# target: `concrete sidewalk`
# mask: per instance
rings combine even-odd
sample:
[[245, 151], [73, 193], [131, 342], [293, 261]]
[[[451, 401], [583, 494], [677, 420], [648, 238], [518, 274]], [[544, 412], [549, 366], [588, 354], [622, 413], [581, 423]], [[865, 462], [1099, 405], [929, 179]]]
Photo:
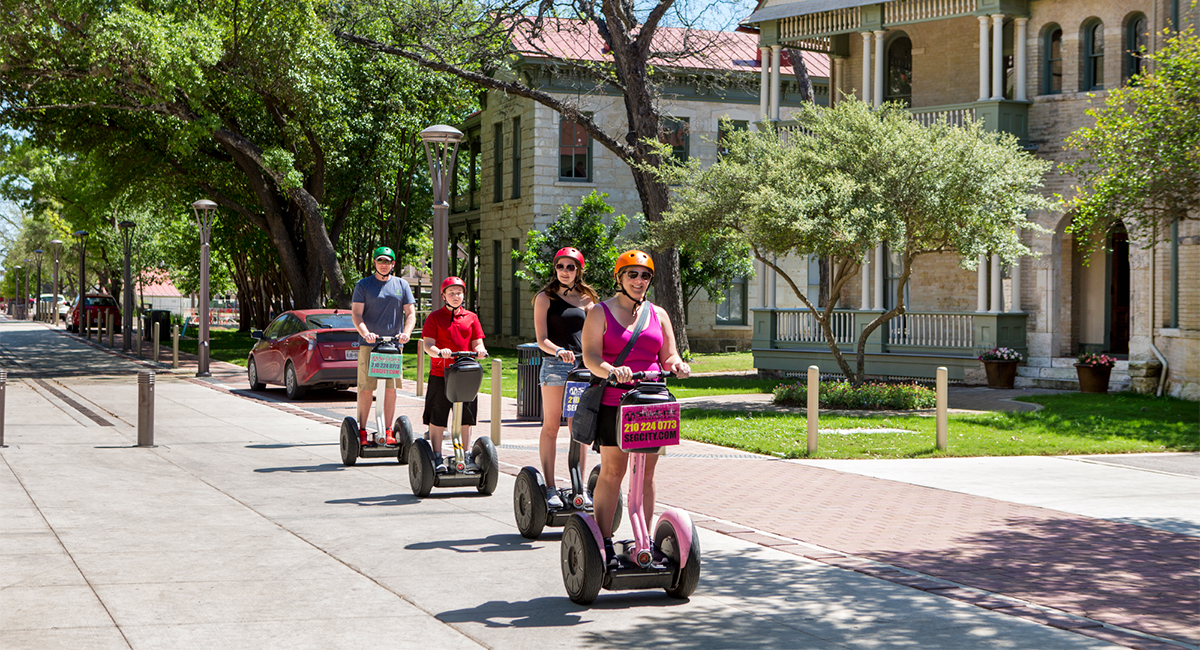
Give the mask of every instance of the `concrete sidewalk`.
[[[981, 480], [956, 493], [954, 474], [997, 474], [1025, 469], [925, 467], [882, 479], [883, 467], [858, 472], [782, 461], [694, 443], [682, 444], [660, 468], [659, 498], [697, 513], [705, 569], [697, 595], [682, 603], [656, 592], [603, 593], [593, 608], [574, 607], [565, 597], [558, 568], [557, 530], [526, 541], [514, 529], [508, 475], [493, 498], [443, 490], [420, 502], [410, 496], [406, 469], [391, 462], [367, 462], [345, 469], [338, 459], [336, 423], [354, 396], [284, 404], [279, 390], [254, 395], [240, 387], [161, 374], [157, 388], [156, 449], [136, 449], [136, 365], [36, 326], [0, 322], [0, 356], [8, 367], [27, 354], [38, 362], [10, 381], [0, 487], [0, 647], [359, 647], [364, 644], [431, 647], [630, 646], [659, 642], [683, 647], [834, 647], [1048, 648], [1195, 647], [1196, 537], [1123, 520], [1142, 497], [1110, 485], [1111, 512], [1085, 516], [1089, 491], [1124, 473], [1160, 477], [1189, 526], [1195, 524], [1195, 477], [1124, 467], [1047, 477], [1010, 501]], [[537, 424], [515, 423], [512, 400], [506, 400], [500, 458], [510, 470], [536, 461]], [[1061, 558], [1033, 567], [1034, 538], [1043, 553], [1086, 532], [1071, 548], [1072, 579], [1062, 580]], [[1061, 492], [1074, 484], [1080, 498], [1062, 494], [1051, 510], [1031, 501]], [[402, 395], [401, 410], [419, 422], [420, 400]], [[993, 577], [996, 562], [1013, 565], [1006, 579]], [[481, 399], [481, 434], [488, 430], [487, 399]], [[1154, 519], [1181, 518], [1165, 504]], [[55, 360], [70, 360], [64, 374], [56, 375]], [[945, 472], [949, 486], [927, 484]], [[98, 377], [78, 371], [92, 366], [106, 373]], [[232, 382], [242, 371], [222, 368]]]

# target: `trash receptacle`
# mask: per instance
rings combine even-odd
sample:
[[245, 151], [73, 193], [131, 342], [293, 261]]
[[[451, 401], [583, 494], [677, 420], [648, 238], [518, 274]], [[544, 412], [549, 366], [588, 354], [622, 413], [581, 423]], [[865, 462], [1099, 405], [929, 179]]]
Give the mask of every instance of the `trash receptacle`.
[[542, 358], [542, 353], [536, 343], [518, 344], [517, 385], [517, 420], [541, 420], [541, 394], [539, 382]]
[[169, 310], [148, 310], [144, 312], [141, 325], [144, 340], [152, 340], [153, 336], [153, 326], [155, 322], [160, 323], [160, 342], [169, 336], [171, 321], [170, 317], [171, 313]]

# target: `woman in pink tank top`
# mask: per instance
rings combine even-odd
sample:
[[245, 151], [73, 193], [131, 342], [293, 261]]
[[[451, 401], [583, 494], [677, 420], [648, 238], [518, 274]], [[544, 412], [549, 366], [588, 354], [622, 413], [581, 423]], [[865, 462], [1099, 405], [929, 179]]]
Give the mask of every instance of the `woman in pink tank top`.
[[[650, 256], [643, 251], [631, 250], [620, 255], [614, 269], [619, 293], [589, 312], [584, 325], [582, 341], [584, 365], [598, 378], [611, 376], [621, 384], [631, 384], [633, 372], [660, 371], [673, 372], [682, 379], [687, 377], [691, 370], [678, 353], [670, 319], [663, 309], [644, 300], [653, 278], [654, 264]], [[613, 558], [612, 537], [612, 521], [618, 501], [619, 490], [627, 468], [628, 454], [622, 451], [617, 442], [618, 403], [627, 388], [607, 387], [602, 398], [595, 444], [601, 455], [601, 472], [593, 494], [595, 518], [604, 538], [606, 557]], [[655, 495], [653, 481], [658, 454], [648, 454], [644, 482], [644, 514], [648, 522], [653, 519]], [[614, 363], [628, 343], [642, 310], [650, 310], [647, 323], [620, 367]]]

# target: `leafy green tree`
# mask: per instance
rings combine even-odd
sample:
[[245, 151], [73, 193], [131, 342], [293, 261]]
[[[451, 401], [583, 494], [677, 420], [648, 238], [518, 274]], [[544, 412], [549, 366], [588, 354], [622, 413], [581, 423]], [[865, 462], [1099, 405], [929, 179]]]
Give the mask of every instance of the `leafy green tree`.
[[573, 210], [569, 204], [561, 206], [559, 217], [544, 230], [535, 230], [528, 233], [526, 250], [513, 250], [512, 257], [522, 264], [517, 276], [530, 282], [533, 291], [539, 291], [554, 278], [553, 254], [564, 247], [571, 246], [581, 250], [585, 259], [584, 280], [604, 298], [614, 293], [616, 288], [613, 271], [617, 258], [621, 252], [616, 244], [628, 221], [625, 215], [612, 216], [609, 223], [605, 224], [605, 217], [615, 211], [605, 201], [608, 195], [594, 191], [582, 198], [579, 208]]
[[[863, 382], [866, 340], [874, 330], [905, 311], [904, 288], [918, 256], [956, 251], [964, 268], [972, 268], [981, 254], [995, 252], [1008, 262], [1029, 252], [1015, 233], [1022, 228], [1042, 230], [1025, 217], [1027, 211], [1050, 206], [1036, 191], [1048, 165], [1022, 150], [1015, 136], [985, 131], [978, 121], [961, 128], [941, 123], [926, 128], [918, 123], [897, 103], [873, 111], [862, 102], [848, 101], [829, 109], [806, 106], [795, 114], [800, 128], [790, 132], [731, 132], [726, 155], [706, 170], [694, 163], [659, 172], [665, 181], [680, 184], [673, 206], [661, 222], [648, 224], [652, 240], [681, 240], [697, 252], [747, 245], [757, 259], [780, 274], [817, 321], [842, 372], [855, 386]], [[877, 316], [862, 328], [857, 343], [857, 365], [852, 367], [843, 356], [831, 327], [831, 316], [849, 279], [858, 273], [864, 256], [880, 242], [887, 242], [903, 261], [894, 308]], [[830, 297], [821, 310], [774, 259], [782, 256], [812, 254], [830, 257]]]
[[1072, 215], [1071, 229], [1086, 248], [1099, 245], [1113, 225], [1122, 221], [1130, 232], [1156, 242], [1160, 228], [1176, 220], [1200, 218], [1200, 38], [1192, 28], [1166, 37], [1163, 48], [1154, 53], [1143, 53], [1149, 72], [1132, 79], [1129, 84], [1109, 90], [1103, 104], [1086, 112], [1096, 120], [1094, 125], [1077, 129], [1066, 141], [1067, 147], [1080, 153], [1079, 157], [1060, 164], [1060, 170], [1079, 180], [1072, 197], [1062, 199], [1063, 208]]

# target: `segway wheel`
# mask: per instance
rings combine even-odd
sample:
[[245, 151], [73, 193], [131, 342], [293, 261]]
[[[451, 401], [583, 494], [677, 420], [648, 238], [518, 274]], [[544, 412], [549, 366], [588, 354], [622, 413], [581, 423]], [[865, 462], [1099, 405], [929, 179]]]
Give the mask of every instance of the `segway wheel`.
[[475, 441], [472, 452], [475, 461], [482, 471], [480, 481], [477, 487], [479, 494], [490, 495], [494, 493], [498, 484], [499, 466], [498, 455], [494, 445], [488, 436], [481, 436]]
[[522, 536], [529, 539], [537, 539], [544, 528], [547, 519], [548, 509], [546, 499], [546, 487], [539, 470], [533, 467], [525, 466], [519, 473], [516, 479], [513, 498], [516, 523]]
[[[623, 496], [618, 490], [618, 499], [614, 513], [611, 531], [615, 531], [619, 529], [623, 515]], [[588, 495], [594, 499], [594, 492], [600, 472], [600, 465], [596, 465], [590, 473], [588, 479], [586, 488]]]
[[665, 589], [666, 593], [673, 598], [684, 599], [688, 598], [697, 588], [701, 572], [700, 545], [694, 524], [692, 524], [692, 533], [691, 544], [686, 565], [679, 567], [680, 550], [678, 543], [678, 536], [671, 522], [660, 520], [656, 528], [654, 539], [655, 546], [674, 563], [675, 568], [672, 586]]
[[404, 415], [400, 415], [394, 422], [393, 429], [398, 445], [397, 458], [399, 464], [403, 465], [408, 463], [409, 455], [409, 449], [413, 442], [414, 437], [412, 425], [408, 417]]
[[420, 498], [427, 497], [431, 491], [435, 480], [432, 449], [428, 442], [422, 439], [418, 439], [410, 446], [408, 460], [410, 484], [413, 495]]
[[359, 456], [360, 451], [360, 447], [357, 422], [354, 418], [348, 417], [343, 420], [340, 431], [340, 445], [341, 457], [344, 465], [348, 467], [354, 466]]
[[603, 566], [602, 551], [598, 546], [594, 536], [581, 515], [576, 514], [569, 517], [563, 532], [560, 554], [564, 584], [571, 602], [582, 605], [591, 604], [596, 598], [603, 582]]

